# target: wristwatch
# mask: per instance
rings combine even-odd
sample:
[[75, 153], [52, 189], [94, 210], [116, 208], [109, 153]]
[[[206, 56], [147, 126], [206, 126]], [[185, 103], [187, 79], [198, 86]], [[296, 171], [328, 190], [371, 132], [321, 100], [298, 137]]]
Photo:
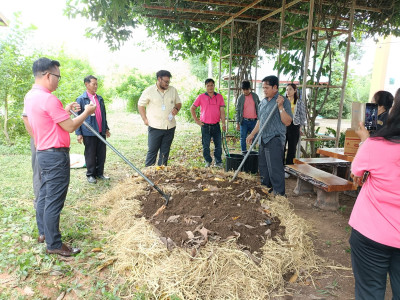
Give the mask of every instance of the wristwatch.
[[286, 110], [283, 108], [279, 110], [279, 113], [281, 113]]

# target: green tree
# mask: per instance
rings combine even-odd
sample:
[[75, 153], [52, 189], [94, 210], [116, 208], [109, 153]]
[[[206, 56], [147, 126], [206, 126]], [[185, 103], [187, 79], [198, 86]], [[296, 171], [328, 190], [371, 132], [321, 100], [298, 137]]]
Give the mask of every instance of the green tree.
[[123, 80], [121, 84], [115, 88], [116, 96], [121, 98], [127, 100], [127, 111], [132, 112], [138, 112], [137, 104], [141, 94], [145, 88], [155, 83], [155, 79], [153, 75], [149, 75], [140, 73], [137, 69], [133, 69]]
[[33, 55], [24, 55], [24, 49], [26, 48], [25, 41], [28, 35], [35, 27], [26, 28], [22, 28], [18, 20], [18, 15], [16, 15], [17, 21], [14, 26], [10, 28], [9, 32], [5, 33], [0, 39], [0, 101], [1, 107], [0, 116], [1, 122], [0, 127], [6, 143], [10, 143], [16, 136], [24, 133], [24, 128], [21, 119], [21, 115], [23, 108], [23, 100], [26, 93], [32, 85], [33, 81], [31, 67], [32, 69]]
[[103, 97], [106, 103], [111, 102], [111, 93], [105, 90], [103, 76], [98, 76], [93, 70], [88, 61], [73, 57], [70, 56], [62, 50], [61, 52], [55, 55], [51, 55], [52, 59], [58, 60], [60, 63], [60, 69], [62, 78], [57, 89], [54, 93], [62, 102], [64, 105], [75, 101], [77, 97], [81, 95], [86, 89], [84, 82], [84, 78], [89, 75], [95, 76], [98, 80], [98, 88], [97, 93]]
[[[172, 1], [150, 2], [146, 0], [134, 1], [112, 0], [106, 1], [68, 0], [66, 12], [69, 16], [81, 15], [97, 22], [99, 27], [88, 29], [88, 35], [97, 38], [104, 38], [112, 49], [118, 48], [122, 43], [130, 38], [137, 24], [145, 25], [150, 36], [154, 36], [165, 44], [170, 51], [172, 57], [185, 57], [195, 55], [219, 56], [218, 50], [222, 44], [222, 56], [227, 55], [232, 44], [233, 54], [237, 54], [233, 63], [237, 70], [235, 78], [236, 86], [240, 80], [246, 78], [251, 79], [250, 67], [253, 61], [251, 57], [255, 54], [256, 40], [267, 54], [276, 54], [279, 40], [280, 25], [278, 20], [268, 19], [263, 21], [259, 39], [257, 39], [257, 25], [235, 22], [232, 32], [233, 39], [231, 44], [231, 35], [230, 26], [226, 26], [223, 31], [216, 30], [214, 34], [210, 33], [227, 20], [227, 15], [231, 15], [244, 7], [243, 1], [233, 0], [226, 4], [222, 1], [202, 3], [195, 1]], [[306, 35], [304, 30], [308, 25], [310, 2], [301, 2], [286, 10], [283, 45], [285, 50], [280, 57], [280, 63], [276, 68], [302, 82], [305, 73], [309, 79], [308, 84], [313, 86], [306, 101], [309, 126], [306, 135], [310, 137], [315, 137], [315, 119], [323, 110], [325, 105], [333, 99], [337, 103], [339, 98], [330, 86], [335, 85], [337, 74], [343, 74], [343, 65], [339, 71], [334, 63], [343, 53], [346, 43], [346, 38], [337, 36], [349, 28], [349, 0], [323, 1], [315, 0], [312, 36], [311, 62], [308, 70], [304, 70]], [[358, 7], [354, 16], [353, 29], [355, 38], [378, 35], [385, 36], [391, 34], [400, 37], [400, 0], [394, 0], [384, 3], [380, 0], [370, 0], [366, 8]], [[245, 13], [246, 17], [259, 20], [269, 14], [257, 8], [248, 8]], [[277, 8], [276, 1], [263, 1], [263, 4]], [[327, 82], [327, 87], [321, 88], [320, 82]], [[312, 155], [315, 155], [315, 146], [311, 143]], [[367, 7], [380, 8], [372, 10]], [[291, 34], [297, 30], [296, 36]]]

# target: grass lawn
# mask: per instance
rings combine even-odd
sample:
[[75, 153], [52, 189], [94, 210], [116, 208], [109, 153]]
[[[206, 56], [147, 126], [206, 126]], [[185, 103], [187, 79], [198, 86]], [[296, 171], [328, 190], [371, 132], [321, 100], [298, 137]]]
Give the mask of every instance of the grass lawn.
[[[124, 295], [124, 282], [112, 275], [112, 268], [104, 265], [108, 258], [112, 257], [112, 253], [107, 252], [106, 241], [101, 238], [102, 225], [97, 218], [108, 211], [94, 211], [93, 205], [99, 197], [118, 183], [135, 172], [108, 147], [105, 174], [111, 177], [111, 181], [90, 185], [86, 182], [85, 169], [71, 169], [71, 180], [65, 206], [62, 212], [60, 227], [64, 241], [82, 249], [82, 253], [73, 258], [67, 258], [45, 254], [45, 245], [36, 242], [38, 236], [33, 205], [32, 176], [29, 142], [27, 141], [26, 148], [17, 151], [3, 146], [0, 150], [0, 163], [1, 167], [0, 190], [0, 299], [55, 299], [60, 296], [60, 299], [120, 299], [120, 295]], [[107, 140], [139, 169], [143, 168], [147, 146], [147, 129], [138, 115], [120, 112], [109, 112], [108, 116], [111, 138]], [[170, 155], [170, 165], [203, 166], [200, 128], [194, 124], [189, 124], [178, 118], [178, 125]], [[83, 154], [83, 146], [76, 142], [75, 135], [71, 133], [71, 153]], [[143, 294], [137, 293], [137, 299], [144, 299]], [[101, 252], [93, 252], [93, 248], [102, 248]]]

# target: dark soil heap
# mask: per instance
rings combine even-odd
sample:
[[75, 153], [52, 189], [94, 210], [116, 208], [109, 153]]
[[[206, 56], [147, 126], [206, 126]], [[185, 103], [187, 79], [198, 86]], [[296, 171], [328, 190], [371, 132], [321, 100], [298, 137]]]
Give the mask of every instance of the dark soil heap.
[[196, 249], [204, 245], [209, 241], [224, 241], [235, 238], [240, 249], [258, 252], [268, 238], [273, 238], [278, 234], [282, 239], [285, 231], [284, 227], [280, 226], [280, 221], [266, 205], [259, 202], [268, 196], [268, 191], [259, 185], [256, 180], [249, 180], [250, 175], [245, 174], [245, 178], [238, 178], [233, 182], [228, 182], [232, 177], [232, 173], [226, 173], [209, 169], [195, 169], [182, 173], [177, 169], [168, 168], [164, 170], [158, 168], [148, 174], [149, 178], [164, 190], [171, 194], [171, 198], [166, 209], [157, 215], [154, 215], [163, 204], [164, 200], [161, 195], [149, 186], [146, 190], [147, 194], [141, 198], [143, 215], [156, 227], [162, 240], [168, 248], [177, 246], [185, 248], [192, 248], [192, 255], [196, 255]]

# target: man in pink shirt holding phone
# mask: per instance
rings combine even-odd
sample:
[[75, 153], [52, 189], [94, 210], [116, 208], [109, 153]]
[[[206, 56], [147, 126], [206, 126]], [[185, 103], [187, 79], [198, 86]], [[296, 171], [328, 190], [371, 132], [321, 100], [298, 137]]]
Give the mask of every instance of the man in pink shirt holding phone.
[[37, 152], [37, 159], [42, 171], [41, 184], [36, 211], [36, 219], [39, 232], [38, 243], [46, 241], [48, 254], [58, 254], [64, 256], [69, 256], [79, 253], [80, 249], [70, 247], [62, 242], [59, 228], [60, 216], [67, 194], [70, 178], [70, 163], [69, 156], [70, 138], [69, 134], [75, 130], [82, 124], [86, 117], [95, 111], [96, 105], [91, 105], [78, 118], [70, 119], [70, 111], [80, 111], [80, 106], [75, 101], [64, 108], [60, 100], [51, 93], [56, 90], [61, 79], [59, 62], [45, 58], [40, 58], [34, 62], [32, 70], [35, 78], [35, 84], [25, 97], [24, 104], [24, 111], [28, 120], [27, 129], [32, 132]]

